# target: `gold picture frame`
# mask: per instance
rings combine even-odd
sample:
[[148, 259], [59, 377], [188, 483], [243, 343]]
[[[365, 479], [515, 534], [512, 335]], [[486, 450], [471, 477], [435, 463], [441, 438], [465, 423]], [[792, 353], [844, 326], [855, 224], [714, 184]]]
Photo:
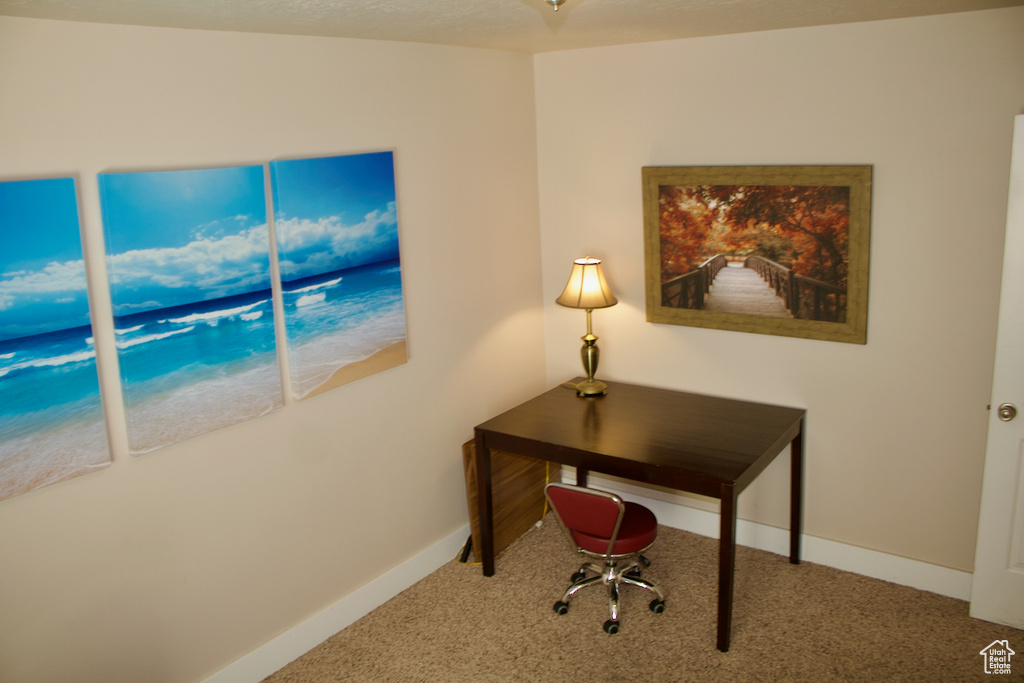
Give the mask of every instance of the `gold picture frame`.
[[646, 309], [648, 322], [671, 324], [862, 344], [866, 343], [872, 168], [868, 165], [843, 166], [716, 166], [646, 167], [642, 169], [645, 252]]

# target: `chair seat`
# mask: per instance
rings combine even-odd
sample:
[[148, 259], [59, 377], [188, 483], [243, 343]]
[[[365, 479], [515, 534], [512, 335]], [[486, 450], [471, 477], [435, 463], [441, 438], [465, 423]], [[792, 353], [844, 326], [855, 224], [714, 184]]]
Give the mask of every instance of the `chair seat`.
[[[652, 544], [657, 535], [657, 521], [655, 515], [647, 507], [631, 502], [625, 502], [625, 512], [612, 553], [616, 555], [640, 552]], [[572, 529], [572, 536], [579, 547], [591, 552], [603, 554], [608, 550], [609, 538], [596, 536]]]

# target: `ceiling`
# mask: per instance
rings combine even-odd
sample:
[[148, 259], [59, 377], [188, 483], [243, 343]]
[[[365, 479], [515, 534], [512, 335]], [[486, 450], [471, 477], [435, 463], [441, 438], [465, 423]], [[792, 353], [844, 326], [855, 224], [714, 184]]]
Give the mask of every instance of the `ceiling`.
[[0, 0], [0, 15], [105, 23], [247, 32], [342, 37], [441, 44], [532, 53], [672, 39], [899, 18], [1024, 5], [1024, 0], [569, 0], [556, 12], [542, 0]]

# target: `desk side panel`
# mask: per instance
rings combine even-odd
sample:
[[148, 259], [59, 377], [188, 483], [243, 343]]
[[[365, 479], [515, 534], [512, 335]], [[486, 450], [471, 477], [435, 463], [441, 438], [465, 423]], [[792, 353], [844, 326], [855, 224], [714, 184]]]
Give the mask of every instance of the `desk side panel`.
[[[491, 467], [494, 552], [499, 554], [543, 517], [545, 510], [544, 486], [547, 482], [547, 462], [502, 451], [491, 449]], [[466, 481], [467, 501], [470, 518], [472, 545], [476, 561], [482, 563], [475, 441], [467, 441], [462, 447]]]

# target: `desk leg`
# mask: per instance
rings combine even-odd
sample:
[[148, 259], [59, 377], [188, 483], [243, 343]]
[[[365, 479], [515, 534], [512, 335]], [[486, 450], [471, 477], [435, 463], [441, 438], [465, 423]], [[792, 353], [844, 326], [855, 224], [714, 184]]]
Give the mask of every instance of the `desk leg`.
[[790, 563], [799, 565], [801, 558], [802, 516], [803, 466], [803, 452], [804, 440], [803, 425], [801, 422], [801, 430], [791, 443], [791, 514]]
[[728, 651], [730, 646], [736, 546], [736, 530], [737, 522], [736, 511], [737, 495], [734, 487], [723, 485], [721, 489], [719, 580], [718, 623], [717, 648], [723, 652]]
[[576, 486], [586, 487], [588, 483], [588, 470], [582, 468], [577, 465], [576, 472]]
[[478, 433], [475, 436], [475, 451], [477, 486], [478, 518], [480, 541], [479, 549], [484, 576], [493, 576], [495, 571], [493, 524], [493, 506], [491, 472], [491, 459], [489, 449], [482, 434]]

